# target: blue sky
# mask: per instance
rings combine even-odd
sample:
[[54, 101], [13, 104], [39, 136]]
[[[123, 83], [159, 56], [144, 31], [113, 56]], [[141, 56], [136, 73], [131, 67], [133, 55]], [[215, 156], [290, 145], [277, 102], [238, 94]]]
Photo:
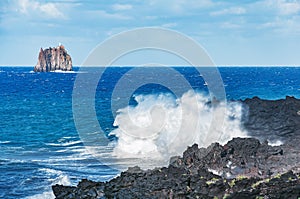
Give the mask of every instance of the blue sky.
[[217, 65], [300, 65], [300, 0], [265, 0], [257, 1], [243, 0], [239, 1], [223, 0], [135, 0], [131, 1], [99, 0], [56, 0], [52, 1], [40, 0], [0, 0], [0, 40], [1, 44], [0, 65], [36, 65], [39, 47], [57, 46], [59, 42], [64, 44], [73, 59], [74, 65], [80, 65], [96, 45], [114, 34], [135, 28], [151, 26], [169, 28], [180, 32], [194, 39], [204, 47]]

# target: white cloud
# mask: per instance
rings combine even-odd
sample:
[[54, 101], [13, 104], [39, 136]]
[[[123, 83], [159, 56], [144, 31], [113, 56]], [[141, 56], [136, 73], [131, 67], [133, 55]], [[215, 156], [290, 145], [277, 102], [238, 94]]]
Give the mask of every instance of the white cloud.
[[298, 2], [288, 2], [280, 0], [276, 2], [278, 2], [278, 7], [281, 14], [286, 15], [295, 14], [299, 12], [300, 10], [300, 4], [299, 0]]
[[167, 10], [172, 12], [176, 14], [183, 13], [187, 12], [191, 10], [203, 8], [211, 6], [215, 4], [211, 1], [213, 0], [163, 0], [165, 1], [157, 0], [149, 0], [149, 6], [154, 7], [160, 10]]
[[163, 24], [162, 27], [167, 28], [173, 28], [177, 26], [177, 23], [165, 23], [167, 24]]
[[228, 15], [239, 15], [244, 14], [246, 13], [246, 9], [242, 7], [231, 7], [233, 8], [228, 8], [221, 10], [213, 12], [210, 13], [211, 16]]
[[34, 13], [38, 13], [41, 17], [42, 16], [50, 18], [66, 18], [66, 17], [58, 8], [57, 4], [53, 3], [41, 3], [37, 1], [31, 0], [18, 0], [16, 4], [17, 6], [17, 11], [18, 11], [22, 14], [30, 15]]
[[112, 6], [113, 10], [118, 11], [131, 10], [133, 6], [129, 4], [113, 4]]
[[264, 28], [271, 29], [276, 32], [279, 33], [287, 35], [292, 35], [296, 34], [296, 35], [300, 33], [300, 23], [299, 25], [300, 17], [298, 16], [293, 16], [295, 17], [288, 18], [288, 19], [280, 17], [276, 17], [273, 21], [265, 23], [261, 26]]
[[265, 3], [267, 6], [272, 7], [276, 9], [280, 15], [291, 15], [296, 14], [300, 12], [300, 1], [296, 1], [280, 0], [266, 0]]
[[155, 20], [159, 18], [158, 16], [148, 15], [150, 16], [145, 16], [144, 18], [148, 20]]
[[300, 1], [292, 0], [266, 0], [257, 5], [256, 4], [257, 8], [262, 8], [264, 9], [266, 13], [270, 13], [268, 18], [264, 18], [268, 20], [266, 20], [261, 23], [258, 27], [265, 30], [269, 30], [270, 31], [276, 35], [288, 37], [295, 35], [299, 36], [300, 34], [300, 15], [299, 17], [300, 11]]
[[221, 24], [221, 27], [227, 29], [234, 29], [242, 27], [241, 26], [237, 24], [229, 22], [225, 22]]
[[55, 18], [59, 18], [63, 17], [63, 18], [65, 17], [63, 13], [59, 11], [59, 9], [54, 5], [56, 4], [51, 3], [48, 3], [40, 5], [39, 9], [44, 13], [50, 17]]
[[93, 11], [89, 12], [90, 14], [99, 16], [100, 17], [111, 19], [125, 20], [129, 20], [133, 18], [132, 17], [125, 15], [124, 15], [117, 13], [109, 13], [103, 10], [96, 10], [98, 11]]

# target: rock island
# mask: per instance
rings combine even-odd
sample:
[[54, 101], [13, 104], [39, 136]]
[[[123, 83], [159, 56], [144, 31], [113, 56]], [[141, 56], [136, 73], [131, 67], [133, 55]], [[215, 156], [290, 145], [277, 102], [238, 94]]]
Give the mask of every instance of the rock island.
[[71, 57], [67, 52], [64, 46], [60, 45], [52, 48], [50, 47], [46, 49], [41, 48], [39, 53], [38, 60], [38, 61], [34, 69], [35, 72], [47, 72], [59, 70], [66, 71], [71, 71], [73, 70]]

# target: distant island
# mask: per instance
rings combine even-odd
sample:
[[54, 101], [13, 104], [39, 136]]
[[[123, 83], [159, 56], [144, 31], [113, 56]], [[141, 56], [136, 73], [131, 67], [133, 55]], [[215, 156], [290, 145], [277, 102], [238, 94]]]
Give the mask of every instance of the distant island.
[[73, 70], [71, 57], [67, 52], [64, 46], [60, 45], [52, 48], [50, 47], [46, 49], [41, 48], [39, 53], [37, 65], [34, 68], [34, 72], [47, 72], [59, 70], [66, 71], [71, 71]]

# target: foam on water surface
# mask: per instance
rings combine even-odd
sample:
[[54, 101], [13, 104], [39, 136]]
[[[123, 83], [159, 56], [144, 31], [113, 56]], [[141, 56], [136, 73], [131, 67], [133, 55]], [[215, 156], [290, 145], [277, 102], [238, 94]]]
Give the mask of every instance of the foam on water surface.
[[[141, 158], [147, 167], [145, 162], [150, 161], [157, 160], [165, 166], [170, 157], [176, 155], [181, 155], [186, 148], [196, 142], [201, 147], [206, 147], [214, 142], [218, 142], [224, 144], [234, 137], [247, 137], [247, 132], [241, 126], [242, 108], [240, 104], [236, 102], [218, 102], [217, 106], [212, 106], [210, 98], [202, 93], [197, 93], [190, 91], [182, 95], [180, 99], [175, 99], [172, 95], [164, 93], [155, 95], [139, 95], [135, 97], [137, 104], [136, 106], [129, 106], [118, 111], [114, 124], [118, 128], [112, 131], [109, 135], [114, 135], [118, 138], [113, 151], [113, 155], [120, 158]], [[213, 126], [212, 120], [219, 117], [218, 126]]]

